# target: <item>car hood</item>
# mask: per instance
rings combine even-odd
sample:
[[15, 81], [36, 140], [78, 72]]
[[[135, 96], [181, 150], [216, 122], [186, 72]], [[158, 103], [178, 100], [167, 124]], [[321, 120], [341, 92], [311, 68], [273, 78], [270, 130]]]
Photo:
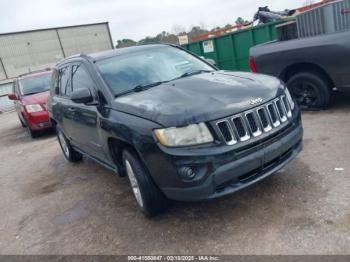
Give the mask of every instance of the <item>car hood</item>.
[[252, 100], [260, 98], [261, 103], [265, 103], [283, 92], [284, 88], [279, 79], [263, 75], [239, 72], [216, 71], [212, 73], [205, 73], [183, 78], [163, 84], [141, 92], [138, 92], [116, 98], [113, 105], [115, 109], [121, 111], [154, 121], [166, 127], [180, 126], [219, 119], [228, 116], [247, 110], [259, 104], [252, 105]]
[[49, 91], [45, 92], [30, 95], [21, 97], [21, 100], [23, 105], [40, 104], [46, 104], [47, 97], [49, 96]]

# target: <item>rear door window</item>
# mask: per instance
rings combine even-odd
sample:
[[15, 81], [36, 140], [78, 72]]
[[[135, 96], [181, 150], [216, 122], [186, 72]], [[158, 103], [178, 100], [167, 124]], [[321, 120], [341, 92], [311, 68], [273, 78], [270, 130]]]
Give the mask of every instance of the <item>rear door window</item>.
[[64, 68], [59, 69], [59, 85], [60, 95], [65, 96], [67, 96], [66, 97], [70, 95], [71, 91], [70, 83], [69, 79], [70, 73], [69, 75], [70, 67], [68, 66], [66, 67], [62, 67]]

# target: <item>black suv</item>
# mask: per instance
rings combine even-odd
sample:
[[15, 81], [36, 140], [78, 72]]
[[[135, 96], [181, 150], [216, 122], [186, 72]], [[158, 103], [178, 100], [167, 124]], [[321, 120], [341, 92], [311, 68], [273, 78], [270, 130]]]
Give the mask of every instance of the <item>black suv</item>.
[[208, 62], [178, 47], [167, 45], [148, 45], [107, 51], [87, 56], [81, 55], [70, 57], [57, 64], [54, 70], [50, 97], [47, 103], [52, 124], [56, 128], [59, 142], [66, 158], [70, 161], [80, 161], [83, 155], [93, 159], [122, 176], [128, 176], [134, 195], [141, 210], [148, 216], [155, 215], [166, 207], [168, 199], [191, 201], [210, 199], [230, 194], [263, 179], [280, 169], [293, 159], [302, 150], [302, 137], [303, 131], [299, 109], [292, 99], [284, 84], [278, 79], [264, 75], [236, 72], [219, 71]]

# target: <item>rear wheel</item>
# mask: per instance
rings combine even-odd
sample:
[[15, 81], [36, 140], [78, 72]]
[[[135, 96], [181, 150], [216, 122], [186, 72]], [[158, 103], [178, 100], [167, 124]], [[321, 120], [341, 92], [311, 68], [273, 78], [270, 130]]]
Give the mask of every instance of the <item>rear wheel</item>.
[[290, 78], [287, 83], [288, 88], [295, 99], [302, 109], [323, 109], [327, 108], [330, 104], [331, 92], [331, 88], [329, 82], [321, 74], [308, 72], [303, 72], [295, 75]]
[[123, 161], [126, 171], [127, 175], [129, 179], [132, 190], [138, 205], [141, 210], [146, 216], [151, 217], [156, 215], [162, 212], [166, 208], [168, 201], [164, 195], [153, 181], [151, 177], [143, 166], [138, 157], [133, 152], [125, 150], [123, 153]]
[[58, 140], [64, 155], [67, 160], [71, 162], [77, 162], [82, 160], [82, 154], [73, 149], [69, 141], [65, 136], [61, 130], [57, 127], [56, 128], [56, 129]]

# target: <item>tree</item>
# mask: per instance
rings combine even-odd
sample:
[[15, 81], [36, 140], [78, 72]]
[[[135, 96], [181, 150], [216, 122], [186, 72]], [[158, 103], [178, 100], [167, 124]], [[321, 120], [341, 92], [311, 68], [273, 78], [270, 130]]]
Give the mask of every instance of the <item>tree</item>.
[[235, 22], [235, 24], [239, 26], [244, 25], [250, 22], [248, 22], [248, 21], [243, 19], [242, 17], [238, 17]]
[[204, 29], [199, 26], [193, 26], [191, 30], [188, 32], [188, 36], [190, 40], [192, 37], [207, 33], [209, 32], [208, 30]]
[[118, 39], [116, 48], [120, 48], [133, 46], [137, 45], [137, 42], [131, 39], [121, 39], [123, 40], [119, 40]]
[[170, 31], [176, 35], [185, 35], [186, 33], [186, 28], [180, 25], [175, 25], [171, 28], [173, 29]]
[[151, 37], [149, 36], [137, 42], [141, 45], [149, 44], [166, 43], [175, 44], [179, 44], [178, 38], [176, 35], [168, 33], [169, 32], [164, 31], [153, 37]]
[[305, 0], [303, 6], [309, 6], [315, 3], [315, 1], [313, 0]]

